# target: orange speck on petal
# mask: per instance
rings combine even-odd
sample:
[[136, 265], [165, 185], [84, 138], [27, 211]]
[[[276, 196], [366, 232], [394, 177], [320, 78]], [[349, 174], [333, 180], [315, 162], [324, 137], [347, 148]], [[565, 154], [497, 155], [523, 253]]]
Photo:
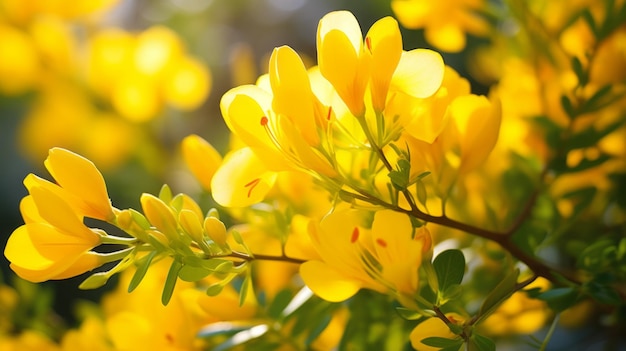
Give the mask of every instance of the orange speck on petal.
[[263, 116], [260, 121], [260, 123], [262, 126], [266, 126], [268, 123], [268, 118], [265, 116]]
[[352, 233], [351, 238], [351, 243], [355, 243], [358, 239], [359, 235], [359, 231], [358, 227], [355, 227]]
[[376, 238], [376, 243], [380, 246], [384, 248], [388, 247], [387, 246], [387, 245], [386, 241], [380, 238], [378, 238], [377, 240]]
[[330, 120], [331, 119], [332, 107], [331, 105], [328, 110], [327, 116], [327, 120]]
[[257, 178], [244, 185], [244, 187], [249, 187], [248, 193], [247, 194], [248, 198], [251, 197], [251, 193], [252, 191], [260, 181], [260, 178]]
[[370, 53], [372, 52], [372, 48], [371, 39], [370, 37], [366, 37], [365, 40], [365, 42], [366, 46]]

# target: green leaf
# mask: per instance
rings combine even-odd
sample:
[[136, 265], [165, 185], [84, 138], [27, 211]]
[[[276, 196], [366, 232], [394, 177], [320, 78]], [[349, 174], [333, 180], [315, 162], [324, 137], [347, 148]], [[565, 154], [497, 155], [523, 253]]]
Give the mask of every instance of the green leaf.
[[246, 273], [245, 277], [241, 285], [239, 292], [239, 306], [242, 307], [248, 295], [248, 291], [253, 288], [252, 287], [251, 271], [249, 268]]
[[592, 112], [600, 109], [605, 106], [602, 102], [602, 99], [607, 96], [612, 89], [612, 85], [609, 84], [602, 87], [595, 92], [590, 98], [586, 100], [581, 108], [581, 112], [584, 113]]
[[477, 323], [490, 315], [497, 309], [497, 307], [512, 295], [516, 286], [519, 273], [519, 269], [512, 269], [490, 293], [483, 302], [478, 313]]
[[171, 265], [166, 278], [162, 293], [161, 301], [164, 306], [168, 304], [172, 296], [176, 283], [178, 279], [178, 274], [181, 268], [182, 268], [182, 264], [178, 260], [174, 260]]
[[290, 302], [292, 298], [292, 293], [290, 289], [286, 288], [279, 291], [274, 297], [268, 308], [267, 312], [269, 317], [273, 319], [278, 319], [281, 315], [284, 309]]
[[557, 312], [562, 311], [572, 306], [576, 303], [578, 298], [578, 294], [577, 290], [571, 287], [563, 287], [561, 288], [557, 288], [551, 289], [538, 295], [537, 298], [546, 302], [550, 308]]
[[164, 184], [161, 188], [158, 197], [160, 199], [167, 204], [169, 204], [172, 199], [172, 192], [170, 187], [166, 184]]
[[567, 141], [567, 145], [568, 149], [576, 149], [590, 147], [595, 146], [601, 139], [623, 126], [624, 124], [623, 120], [619, 120], [614, 123], [610, 124], [604, 128], [600, 130], [593, 128], [586, 128], [579, 132], [571, 136]]
[[390, 179], [392, 184], [396, 189], [401, 190], [405, 190], [410, 184], [410, 162], [405, 159], [399, 159], [396, 165], [396, 169], [389, 172], [388, 175]]
[[417, 320], [422, 318], [425, 317], [422, 313], [402, 307], [396, 307], [396, 310], [401, 317], [406, 320]]
[[470, 339], [470, 350], [483, 351], [496, 351], [496, 346], [493, 340], [487, 337], [474, 333]]
[[156, 255], [158, 251], [152, 251], [147, 255], [136, 261], [136, 270], [132, 277], [128, 287], [128, 292], [130, 293], [135, 290], [136, 287], [140, 284], [149, 268], [152, 261]]
[[211, 285], [206, 289], [205, 293], [209, 296], [216, 296], [220, 294], [224, 287], [224, 285], [222, 282], [218, 282]]
[[561, 104], [564, 110], [570, 119], [575, 119], [577, 116], [577, 112], [573, 105], [572, 101], [566, 95], [562, 95], [561, 98]]
[[449, 286], [461, 284], [465, 271], [465, 259], [463, 253], [459, 250], [455, 249], [451, 249], [442, 252], [433, 260], [433, 266], [437, 276], [439, 291], [444, 292]]
[[578, 57], [574, 56], [572, 59], [572, 68], [575, 73], [577, 77], [579, 82], [579, 86], [583, 86], [587, 85], [588, 81], [588, 76], [584, 69], [580, 60]]
[[421, 343], [426, 344], [424, 345], [441, 348], [455, 347], [459, 347], [463, 344], [463, 340], [459, 338], [451, 339], [439, 337], [428, 337], [421, 340]]
[[109, 272], [99, 272], [92, 275], [87, 278], [79, 285], [79, 289], [86, 290], [96, 289], [101, 287], [105, 285], [110, 277]]
[[211, 271], [206, 269], [202, 267], [193, 266], [189, 265], [183, 265], [179, 271], [178, 276], [181, 280], [189, 282], [196, 282], [201, 280], [211, 274]]

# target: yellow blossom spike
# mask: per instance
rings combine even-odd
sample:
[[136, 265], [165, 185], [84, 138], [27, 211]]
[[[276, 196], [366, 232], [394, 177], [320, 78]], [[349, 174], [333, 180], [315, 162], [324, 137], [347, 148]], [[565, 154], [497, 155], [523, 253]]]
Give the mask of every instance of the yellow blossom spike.
[[390, 89], [401, 91], [416, 98], [426, 98], [434, 94], [439, 88], [443, 80], [444, 72], [444, 64], [443, 59], [440, 54], [434, 51], [426, 49], [414, 49], [403, 53], [392, 79]]
[[248, 206], [262, 201], [273, 185], [276, 178], [276, 173], [268, 170], [263, 161], [258, 158], [251, 148], [243, 148], [232, 152], [225, 157], [224, 161], [215, 174], [212, 181], [213, 197], [218, 204], [227, 207], [239, 207]]
[[399, 62], [402, 55], [402, 40], [397, 21], [391, 17], [385, 17], [375, 22], [367, 33], [365, 41], [366, 45], [366, 51], [371, 57], [370, 87], [373, 107], [376, 111], [380, 112], [384, 110], [388, 92], [392, 76]]
[[213, 147], [213, 146], [204, 139], [199, 136], [194, 134], [184, 138], [182, 142], [182, 153], [185, 162], [195, 177], [206, 190], [210, 191], [212, 177], [222, 161], [222, 157]]
[[299, 55], [291, 48], [287, 46], [283, 46], [274, 49], [270, 58], [269, 75], [273, 96], [272, 106], [275, 112], [288, 118], [295, 124], [308, 144], [314, 146], [319, 143], [319, 139], [314, 116], [313, 95], [308, 75], [303, 62]]
[[87, 159], [77, 154], [62, 148], [54, 148], [49, 151], [49, 156], [44, 162], [46, 167], [55, 180], [61, 187], [82, 200], [81, 207], [81, 211], [85, 216], [108, 221], [112, 220], [114, 216], [107, 191], [105, 182], [102, 175], [93, 163]]

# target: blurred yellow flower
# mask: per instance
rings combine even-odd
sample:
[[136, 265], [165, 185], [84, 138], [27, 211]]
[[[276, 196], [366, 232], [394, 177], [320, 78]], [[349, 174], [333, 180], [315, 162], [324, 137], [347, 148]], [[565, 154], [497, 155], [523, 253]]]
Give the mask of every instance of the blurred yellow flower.
[[392, 0], [391, 5], [393, 12], [404, 27], [412, 29], [424, 29], [426, 40], [438, 49], [449, 52], [458, 52], [464, 49], [466, 45], [466, 33], [481, 36], [487, 34], [488, 24], [485, 18], [478, 13], [486, 7], [485, 0], [444, 0], [435, 2], [426, 0]]
[[212, 178], [222, 161], [222, 157], [212, 145], [198, 135], [193, 134], [184, 138], [181, 144], [183, 157], [187, 166], [195, 177], [206, 190], [210, 191]]

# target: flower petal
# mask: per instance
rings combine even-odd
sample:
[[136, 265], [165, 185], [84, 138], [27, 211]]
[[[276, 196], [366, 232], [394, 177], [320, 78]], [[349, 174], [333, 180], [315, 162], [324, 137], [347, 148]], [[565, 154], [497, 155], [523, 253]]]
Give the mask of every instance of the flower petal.
[[434, 94], [439, 88], [443, 80], [444, 70], [444, 64], [443, 59], [440, 54], [434, 51], [426, 49], [414, 49], [403, 54], [392, 78], [390, 89], [401, 91], [409, 95], [420, 98], [426, 98]]
[[83, 199], [82, 211], [85, 216], [105, 220], [111, 220], [114, 216], [107, 191], [105, 182], [101, 173], [91, 161], [79, 155], [65, 149], [59, 148], [54, 148], [49, 151], [49, 156], [44, 162], [46, 167], [55, 180], [60, 186], [76, 196]]
[[343, 301], [355, 295], [361, 289], [362, 285], [360, 281], [346, 276], [341, 272], [321, 261], [307, 261], [300, 266], [300, 274], [306, 284], [315, 294], [324, 299], [331, 302], [338, 302]]
[[197, 180], [201, 183], [203, 187], [209, 191], [211, 190], [210, 186], [212, 177], [222, 161], [222, 157], [214, 147], [204, 139], [197, 135], [193, 134], [184, 138], [182, 142], [182, 152], [185, 162]]
[[276, 173], [268, 170], [265, 165], [250, 148], [243, 148], [232, 152], [225, 157], [224, 161], [215, 174], [212, 181], [213, 197], [218, 204], [227, 207], [239, 207], [248, 206], [262, 201], [273, 185], [276, 178]]

